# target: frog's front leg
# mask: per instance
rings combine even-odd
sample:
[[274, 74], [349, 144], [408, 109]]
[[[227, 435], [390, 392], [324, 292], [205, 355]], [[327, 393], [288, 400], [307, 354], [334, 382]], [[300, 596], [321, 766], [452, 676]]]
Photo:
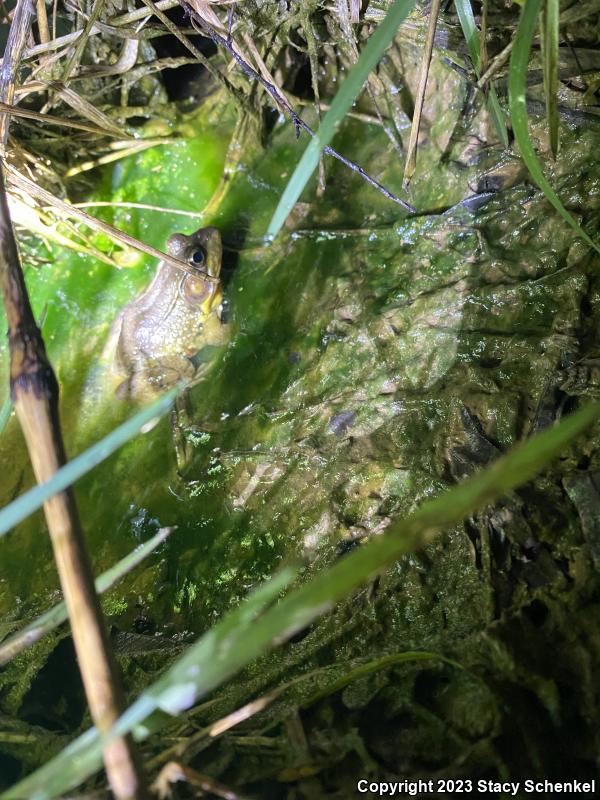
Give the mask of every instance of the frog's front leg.
[[191, 360], [185, 356], [179, 357], [166, 357], [162, 359], [146, 358], [142, 359], [138, 356], [137, 368], [131, 377], [131, 395], [138, 398], [148, 398], [157, 397], [181, 382], [189, 384], [195, 376], [195, 367]]
[[190, 390], [204, 375], [205, 369], [198, 369], [193, 360], [186, 358], [186, 369], [178, 368], [180, 379], [186, 381], [187, 385], [180, 394], [176, 397], [171, 414], [171, 427], [178, 471], [181, 476], [190, 464], [193, 456], [193, 446], [190, 440], [190, 435], [194, 430], [194, 411], [191, 399]]
[[203, 332], [205, 345], [216, 347], [226, 345], [231, 339], [231, 323], [227, 322], [222, 318], [221, 314], [213, 313], [208, 318], [205, 323]]
[[173, 408], [171, 412], [171, 427], [177, 465], [177, 471], [182, 476], [187, 468], [190, 464], [193, 456], [193, 448], [188, 438], [188, 432], [191, 427], [193, 418], [192, 415], [193, 411], [188, 389], [186, 387], [181, 394], [176, 397]]

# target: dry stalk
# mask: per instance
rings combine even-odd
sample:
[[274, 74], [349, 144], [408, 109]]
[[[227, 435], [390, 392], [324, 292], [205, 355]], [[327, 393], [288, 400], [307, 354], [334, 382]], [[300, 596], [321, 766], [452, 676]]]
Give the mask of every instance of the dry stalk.
[[[46, 483], [66, 461], [58, 413], [58, 383], [46, 353], [43, 339], [32, 312], [20, 262], [9, 211], [3, 175], [0, 171], [0, 276], [8, 325], [11, 397], [23, 432], [36, 479], [40, 483]], [[124, 710], [125, 704], [116, 665], [108, 640], [73, 493], [70, 489], [56, 494], [43, 504], [82, 678], [92, 718], [100, 734], [108, 732]], [[130, 737], [116, 739], [103, 752], [108, 780], [117, 800], [132, 800], [147, 796], [145, 781]], [[17, 72], [26, 39], [30, 31], [33, 9], [32, 0], [19, 0], [15, 10], [0, 74], [0, 101], [12, 105]], [[0, 142], [4, 150], [8, 137], [10, 113], [0, 112]]]
[[50, 40], [50, 35], [46, 10], [45, 4], [44, 0], [36, 0], [36, 9], [38, 28], [40, 40], [43, 44]]
[[411, 130], [407, 151], [404, 175], [404, 186], [407, 187], [414, 173], [416, 167], [417, 147], [418, 137], [431, 59], [441, 0], [433, 0], [431, 4], [428, 28], [422, 60], [416, 97]]
[[[58, 385], [52, 368], [47, 358], [43, 340], [32, 313], [15, 242], [3, 180], [0, 184], [0, 272], [7, 316], [10, 358], [11, 396], [26, 441], [37, 483], [47, 482], [66, 461], [58, 414]], [[66, 490], [55, 495], [45, 503], [44, 508], [64, 597], [69, 613], [73, 638], [86, 695], [94, 723], [101, 733], [107, 733], [125, 708], [124, 699], [103, 622], [101, 608], [95, 591], [92, 571], [72, 490]], [[129, 738], [121, 738], [110, 744], [104, 751], [104, 759], [108, 778], [115, 796], [121, 800], [144, 797], [144, 780]]]

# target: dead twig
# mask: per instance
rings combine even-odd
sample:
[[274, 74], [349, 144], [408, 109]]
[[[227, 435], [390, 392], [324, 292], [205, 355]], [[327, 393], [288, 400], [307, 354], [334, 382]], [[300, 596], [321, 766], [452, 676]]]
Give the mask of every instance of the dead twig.
[[[25, 439], [37, 481], [42, 484], [49, 480], [66, 461], [58, 413], [58, 383], [46, 354], [43, 338], [33, 316], [14, 237], [3, 179], [0, 178], [0, 274], [8, 325], [11, 396]], [[86, 695], [94, 722], [100, 733], [107, 733], [122, 713], [125, 705], [115, 662], [110, 649], [73, 493], [70, 489], [55, 495], [43, 505], [64, 597], [69, 613], [73, 638]], [[116, 799], [129, 800], [145, 796], [144, 779], [130, 738], [119, 738], [105, 748], [104, 757], [107, 775]]]
[[417, 144], [426, 88], [434, 42], [441, 0], [433, 0], [430, 8], [428, 29], [421, 64], [421, 68], [418, 87], [415, 102], [410, 136], [408, 146], [404, 174], [404, 187], [408, 186], [416, 168]]
[[36, 8], [37, 20], [40, 42], [43, 43], [47, 43], [50, 39], [50, 35], [46, 10], [45, 4], [44, 0], [36, 0]]
[[[0, 169], [0, 276], [8, 325], [11, 398], [21, 426], [37, 481], [43, 483], [49, 480], [66, 461], [58, 411], [58, 383], [46, 353], [43, 338], [33, 315], [24, 279], [10, 217], [3, 173]], [[74, 645], [91, 715], [100, 733], [107, 733], [122, 713], [125, 705], [116, 665], [109, 644], [73, 492], [69, 489], [55, 495], [43, 504], [64, 598], [69, 614]], [[147, 796], [145, 782], [131, 737], [117, 739], [105, 748], [103, 755], [108, 779], [117, 800], [130, 800]], [[16, 78], [25, 42], [30, 31], [33, 11], [32, 0], [20, 0], [16, 7], [0, 72], [0, 101], [10, 106], [14, 97]], [[10, 114], [0, 112], [0, 141], [3, 152], [8, 138]]]
[[177, 762], [169, 762], [160, 772], [152, 787], [153, 791], [163, 800], [171, 795], [170, 785], [177, 782], [184, 782], [199, 790], [201, 794], [212, 795], [227, 800], [246, 800], [245, 796], [238, 793], [207, 775], [198, 772]]

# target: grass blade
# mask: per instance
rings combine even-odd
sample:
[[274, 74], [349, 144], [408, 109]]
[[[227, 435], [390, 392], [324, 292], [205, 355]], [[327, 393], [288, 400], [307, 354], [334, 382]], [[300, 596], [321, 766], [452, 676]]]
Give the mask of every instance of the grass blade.
[[[68, 619], [68, 614], [65, 603], [61, 602], [40, 616], [22, 630], [10, 636], [0, 644], [0, 666], [5, 664], [25, 649], [41, 639], [45, 635], [60, 625]], [[96, 579], [95, 583], [96, 593], [101, 594], [109, 589], [126, 574], [139, 564], [165, 540], [174, 528], [163, 528], [149, 540], [136, 549]]]
[[149, 733], [140, 725], [158, 709], [174, 715], [185, 709], [266, 651], [304, 627], [365, 581], [406, 554], [429, 543], [441, 530], [458, 523], [475, 510], [494, 502], [508, 492], [527, 481], [600, 417], [600, 404], [592, 404], [565, 419], [558, 425], [517, 446], [485, 470], [423, 505], [406, 519], [393, 521], [384, 535], [376, 537], [289, 593], [278, 603], [264, 610], [267, 603], [272, 603], [295, 574], [289, 569], [265, 584], [245, 603], [227, 616], [207, 633], [153, 685], [141, 694], [120, 719], [109, 735], [101, 739], [93, 729], [86, 732], [51, 761], [0, 796], [0, 800], [14, 800], [25, 797], [35, 800], [47, 800], [68, 791], [100, 768], [102, 747], [115, 738], [133, 730], [142, 738]]
[[58, 492], [62, 491], [80, 478], [139, 433], [144, 426], [154, 419], [163, 415], [169, 410], [174, 399], [180, 389], [176, 387], [158, 400], [136, 414], [86, 451], [67, 463], [49, 481], [33, 488], [0, 510], [0, 538], [16, 525], [42, 506], [44, 502]]
[[[475, 22], [470, 0], [455, 0], [455, 6], [471, 59], [477, 77], [481, 77], [481, 56], [480, 35]], [[508, 133], [503, 113], [495, 89], [490, 82], [487, 97], [488, 111], [491, 117], [499, 137], [504, 147], [508, 147], [509, 143]]]
[[526, 107], [526, 80], [529, 58], [534, 32], [535, 25], [543, 0], [526, 0], [522, 10], [513, 48], [509, 69], [509, 109], [515, 138], [521, 155], [533, 178], [548, 200], [560, 215], [578, 234], [589, 245], [600, 253], [600, 249], [565, 208], [544, 175], [534, 150], [528, 131], [528, 119]]
[[354, 681], [399, 663], [409, 663], [419, 661], [436, 661], [459, 669], [463, 669], [461, 664], [444, 656], [439, 653], [427, 651], [405, 651], [386, 655], [370, 661], [357, 664], [350, 663], [346, 665], [346, 672], [339, 678], [302, 700], [300, 704], [302, 708], [307, 708], [321, 699], [339, 691]]
[[546, 111], [552, 154], [556, 157], [558, 150], [558, 106], [557, 102], [558, 82], [559, 19], [559, 0], [545, 0], [545, 6], [542, 16], [542, 38], [544, 87], [546, 106]]
[[11, 398], [8, 392], [7, 395], [0, 409], [0, 434], [3, 432], [7, 424], [13, 410], [13, 406]]
[[385, 18], [372, 35], [336, 95], [329, 110], [323, 118], [318, 130], [307, 146], [282, 195], [268, 227], [267, 235], [275, 238], [318, 164], [324, 147], [329, 144], [347, 112], [360, 92], [371, 71], [374, 69], [394, 37], [397, 29], [415, 5], [416, 0], [395, 0]]

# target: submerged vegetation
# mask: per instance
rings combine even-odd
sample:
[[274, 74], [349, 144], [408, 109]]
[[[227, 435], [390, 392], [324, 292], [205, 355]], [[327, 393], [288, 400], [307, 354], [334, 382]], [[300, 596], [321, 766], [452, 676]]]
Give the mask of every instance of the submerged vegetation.
[[[423, 4], [401, 0], [234, 3], [167, 0], [125, 5], [101, 2], [37, 4], [34, 27], [15, 35], [20, 12], [5, 10], [6, 45], [2, 119], [10, 128], [3, 164], [29, 294], [60, 383], [63, 433], [72, 460], [44, 487], [37, 488], [8, 394], [7, 359], [0, 366], [7, 390], [2, 419], [0, 542], [0, 787], [5, 798], [107, 795], [100, 736], [91, 727], [66, 620], [40, 508], [46, 497], [73, 482], [107, 622], [129, 703], [112, 736], [133, 732], [155, 791], [233, 797], [348, 797], [360, 778], [594, 778], [598, 775], [600, 591], [597, 572], [599, 554], [598, 263], [598, 2], [529, 1], [500, 4], [464, 0], [443, 4], [434, 27]], [[188, 397], [186, 415], [169, 415], [172, 395], [141, 411], [92, 386], [100, 354], [117, 311], [147, 283], [170, 235], [209, 225], [219, 228], [225, 245], [222, 270], [232, 335]], [[182, 470], [173, 448], [174, 424], [192, 456]]]

